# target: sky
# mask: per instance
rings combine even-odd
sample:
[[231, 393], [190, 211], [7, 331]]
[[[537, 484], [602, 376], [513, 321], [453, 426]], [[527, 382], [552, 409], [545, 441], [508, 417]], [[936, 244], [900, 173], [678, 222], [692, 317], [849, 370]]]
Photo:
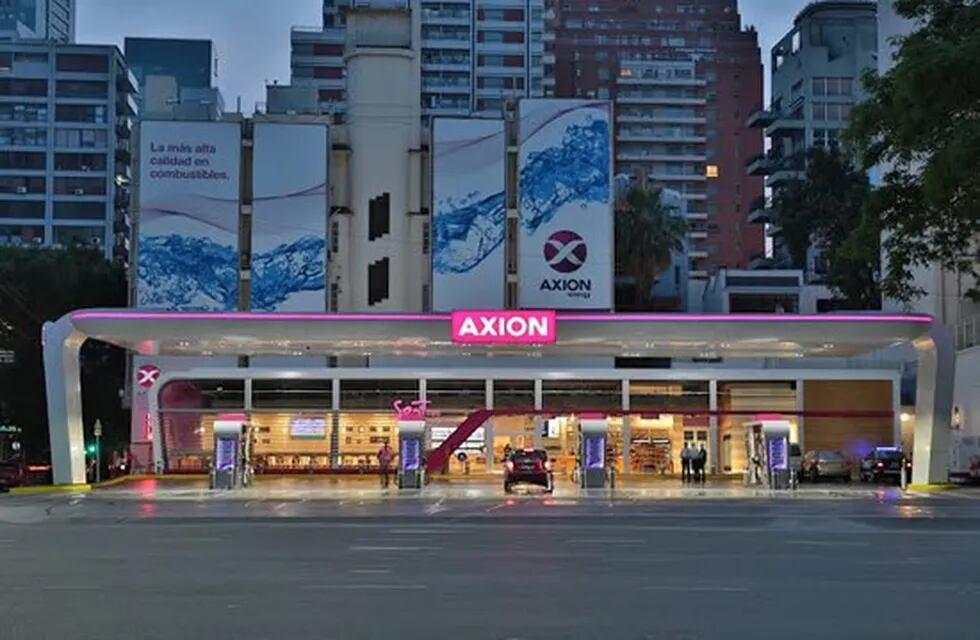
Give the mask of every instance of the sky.
[[[88, 0], [77, 0], [77, 41], [81, 43], [116, 44], [122, 49], [124, 37], [176, 37], [212, 39], [218, 60], [216, 83], [222, 91], [227, 111], [236, 110], [237, 99], [241, 96], [243, 112], [252, 112], [255, 104], [265, 100], [265, 84], [277, 80], [281, 83], [289, 83], [289, 31], [291, 26], [320, 26], [322, 0]], [[768, 50], [790, 28], [794, 15], [811, 0], [740, 0], [738, 4], [744, 25], [753, 25], [758, 30], [763, 62], [768, 65]]]

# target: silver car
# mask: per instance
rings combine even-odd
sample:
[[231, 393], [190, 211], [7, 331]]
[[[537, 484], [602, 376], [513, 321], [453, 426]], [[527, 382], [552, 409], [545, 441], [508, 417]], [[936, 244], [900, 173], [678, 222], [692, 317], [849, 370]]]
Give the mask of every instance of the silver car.
[[828, 479], [841, 480], [847, 482], [851, 482], [851, 464], [839, 451], [825, 450], [811, 450], [804, 455], [801, 465], [801, 479], [813, 482]]

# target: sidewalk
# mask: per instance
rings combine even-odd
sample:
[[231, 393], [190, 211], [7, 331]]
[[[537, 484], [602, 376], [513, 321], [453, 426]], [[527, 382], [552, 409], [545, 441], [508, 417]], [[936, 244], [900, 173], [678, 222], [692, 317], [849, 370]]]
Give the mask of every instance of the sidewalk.
[[805, 486], [795, 490], [775, 491], [743, 485], [728, 479], [710, 480], [704, 486], [682, 485], [679, 480], [667, 479], [656, 482], [622, 482], [614, 489], [582, 489], [569, 481], [557, 480], [553, 495], [531, 488], [523, 491], [520, 487], [512, 494], [505, 493], [499, 478], [458, 481], [435, 480], [421, 490], [399, 490], [393, 486], [382, 488], [376, 477], [301, 476], [283, 477], [262, 477], [250, 487], [231, 491], [216, 491], [208, 489], [206, 480], [186, 478], [173, 479], [165, 477], [136, 477], [108, 486], [95, 487], [90, 495], [97, 498], [159, 500], [348, 500], [509, 500], [536, 500], [545, 499], [618, 501], [623, 500], [816, 499], [895, 499], [904, 495], [898, 487], [882, 487], [863, 485], [827, 485]]

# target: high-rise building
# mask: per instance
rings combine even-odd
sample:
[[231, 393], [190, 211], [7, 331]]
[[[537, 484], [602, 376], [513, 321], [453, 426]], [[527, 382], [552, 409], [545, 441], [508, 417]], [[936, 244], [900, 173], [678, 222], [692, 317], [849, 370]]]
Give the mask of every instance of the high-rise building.
[[16, 41], [0, 44], [0, 245], [67, 245], [79, 243], [101, 248], [107, 257], [128, 261], [129, 249], [131, 157], [129, 143], [132, 119], [138, 111], [134, 98], [138, 85], [116, 46], [60, 44], [53, 41]]
[[[423, 115], [463, 115], [476, 114], [501, 115], [504, 100], [526, 96], [534, 97], [543, 95], [543, 0], [424, 0], [411, 5], [419, 31], [422, 77], [420, 101]], [[292, 53], [291, 57], [292, 83], [317, 86], [322, 111], [342, 113], [346, 110], [346, 84], [343, 54], [346, 8], [355, 4], [350, 0], [324, 0], [323, 29], [295, 28], [291, 34]], [[407, 6], [406, 2], [358, 1], [357, 6]]]
[[33, 39], [52, 40], [64, 43], [73, 42], [75, 37], [75, 0], [0, 0], [0, 39]]
[[[751, 159], [747, 165], [750, 175], [767, 176], [767, 186], [776, 192], [789, 180], [800, 177], [804, 169], [806, 151], [813, 147], [830, 147], [836, 144], [838, 133], [846, 124], [852, 106], [863, 98], [863, 87], [860, 78], [867, 69], [874, 69], [877, 63], [877, 29], [876, 6], [874, 2], [823, 1], [810, 4], [795, 17], [793, 28], [771, 49], [771, 106], [751, 113], [747, 124], [764, 130], [770, 141], [770, 150]], [[793, 265], [776, 225], [769, 232], [773, 239], [773, 267], [802, 267], [809, 281], [820, 281], [827, 271], [818, 249], [812, 247], [807, 251], [806, 264]], [[751, 202], [748, 220], [753, 223], [772, 223], [771, 208], [764, 197]]]
[[[127, 38], [124, 43], [125, 57], [142, 90], [137, 99], [142, 114], [145, 110], [144, 100], [151, 99], [162, 104], [179, 105], [186, 102], [199, 102], [202, 95], [207, 96], [212, 93], [213, 61], [213, 45], [211, 40], [155, 38]], [[220, 105], [215, 107], [220, 111]]]
[[609, 0], [549, 0], [545, 40], [545, 95], [612, 99], [616, 108], [615, 161], [617, 174], [642, 178], [656, 185], [678, 191], [685, 202], [690, 228], [688, 239], [689, 274], [692, 279], [705, 279], [715, 267], [744, 268], [764, 255], [764, 230], [745, 223], [749, 203], [763, 194], [763, 180], [744, 174], [745, 161], [763, 151], [762, 134], [745, 126], [745, 117], [762, 102], [762, 67], [756, 31], [742, 27], [735, 0], [672, 1], [644, 3]]

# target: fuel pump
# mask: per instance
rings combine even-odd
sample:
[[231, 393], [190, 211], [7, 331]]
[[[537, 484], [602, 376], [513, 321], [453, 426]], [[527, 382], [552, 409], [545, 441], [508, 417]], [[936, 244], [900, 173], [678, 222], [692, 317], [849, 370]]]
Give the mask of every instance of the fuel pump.
[[607, 465], [612, 463], [606, 460], [606, 445], [608, 433], [608, 423], [606, 417], [582, 417], [579, 422], [581, 435], [580, 442], [581, 449], [580, 454], [581, 465], [580, 482], [582, 488], [602, 488], [606, 486], [607, 474]]
[[398, 436], [399, 440], [397, 481], [399, 489], [420, 489], [423, 484], [424, 467], [421, 458], [422, 447], [426, 424], [424, 420], [398, 420]]
[[789, 456], [790, 434], [790, 423], [785, 420], [761, 420], [745, 424], [746, 446], [748, 465], [745, 484], [766, 486], [773, 489], [787, 489], [791, 487]]
[[247, 486], [251, 479], [250, 465], [251, 447], [247, 421], [245, 414], [223, 414], [214, 422], [214, 452], [210, 476], [210, 485], [212, 489], [231, 489]]

